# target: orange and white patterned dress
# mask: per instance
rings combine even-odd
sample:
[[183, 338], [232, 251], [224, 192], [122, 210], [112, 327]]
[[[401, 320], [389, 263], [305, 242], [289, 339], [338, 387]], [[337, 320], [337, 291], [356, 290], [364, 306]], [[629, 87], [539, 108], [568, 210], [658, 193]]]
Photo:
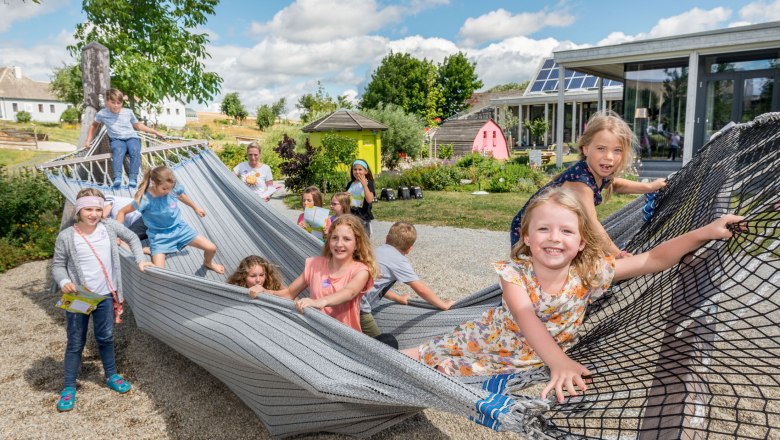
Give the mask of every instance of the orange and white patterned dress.
[[[428, 365], [441, 367], [446, 374], [464, 376], [476, 375], [481, 376], [518, 372], [543, 363], [525, 339], [503, 299], [501, 305], [487, 311], [478, 320], [466, 322], [456, 327], [451, 333], [435, 338], [420, 346], [420, 359]], [[574, 268], [570, 268], [568, 279], [561, 291], [554, 295], [543, 291], [537, 281], [529, 258], [521, 255], [521, 259], [496, 262], [495, 269], [504, 280], [525, 288], [533, 304], [536, 314], [562, 349], [566, 352], [577, 340], [577, 332], [584, 319], [586, 308], [592, 296], [601, 294], [610, 286], [614, 273], [614, 257], [608, 257], [597, 264], [601, 269], [597, 276], [598, 288], [586, 289]]]

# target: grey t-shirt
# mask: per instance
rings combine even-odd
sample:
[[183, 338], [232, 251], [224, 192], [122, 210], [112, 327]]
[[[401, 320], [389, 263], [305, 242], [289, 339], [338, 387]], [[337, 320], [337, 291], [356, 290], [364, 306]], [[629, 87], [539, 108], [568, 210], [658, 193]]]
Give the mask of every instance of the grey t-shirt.
[[376, 306], [386, 293], [398, 281], [405, 283], [409, 283], [419, 280], [418, 276], [414, 271], [408, 258], [394, 247], [384, 243], [375, 250], [375, 256], [380, 272], [380, 277], [375, 280], [373, 288], [361, 298], [360, 309], [362, 313], [371, 313], [373, 307]]

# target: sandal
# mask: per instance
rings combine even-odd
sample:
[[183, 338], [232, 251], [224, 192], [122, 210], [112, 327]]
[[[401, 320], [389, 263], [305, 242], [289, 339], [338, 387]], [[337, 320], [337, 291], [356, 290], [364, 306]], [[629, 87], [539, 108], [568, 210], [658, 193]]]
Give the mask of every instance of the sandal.
[[109, 388], [121, 394], [128, 392], [132, 386], [118, 374], [114, 374], [106, 380], [106, 383]]
[[63, 412], [72, 410], [75, 404], [76, 396], [76, 391], [75, 387], [65, 387], [60, 394], [60, 398], [57, 403], [57, 407], [58, 411]]

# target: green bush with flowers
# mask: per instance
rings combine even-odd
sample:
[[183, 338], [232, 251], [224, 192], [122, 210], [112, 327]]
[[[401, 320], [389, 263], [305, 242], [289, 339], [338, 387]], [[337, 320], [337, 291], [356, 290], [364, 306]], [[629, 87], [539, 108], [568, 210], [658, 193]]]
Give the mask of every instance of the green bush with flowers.
[[57, 189], [48, 181], [44, 175], [32, 169], [21, 173], [8, 173], [6, 169], [0, 167], [0, 273], [29, 261], [44, 259], [52, 257], [56, 237], [59, 231], [63, 202], [63, 198]]

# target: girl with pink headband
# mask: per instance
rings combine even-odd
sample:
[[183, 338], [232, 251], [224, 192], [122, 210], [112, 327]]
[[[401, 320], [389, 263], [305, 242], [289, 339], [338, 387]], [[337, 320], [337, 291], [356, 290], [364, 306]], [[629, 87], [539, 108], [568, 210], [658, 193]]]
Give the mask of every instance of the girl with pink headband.
[[91, 187], [78, 192], [75, 208], [75, 224], [60, 232], [56, 240], [52, 266], [52, 277], [63, 293], [75, 293], [78, 285], [105, 297], [89, 315], [66, 311], [67, 343], [64, 362], [64, 386], [57, 404], [58, 411], [68, 411], [74, 408], [76, 396], [76, 380], [79, 374], [83, 349], [86, 342], [89, 319], [93, 317], [93, 330], [103, 365], [107, 387], [119, 393], [127, 393], [131, 385], [121, 376], [117, 374], [113, 338], [113, 324], [121, 322], [123, 297], [117, 239], [122, 239], [129, 244], [140, 271], [152, 264], [145, 260], [141, 244], [136, 234], [114, 220], [103, 218], [104, 195]]

